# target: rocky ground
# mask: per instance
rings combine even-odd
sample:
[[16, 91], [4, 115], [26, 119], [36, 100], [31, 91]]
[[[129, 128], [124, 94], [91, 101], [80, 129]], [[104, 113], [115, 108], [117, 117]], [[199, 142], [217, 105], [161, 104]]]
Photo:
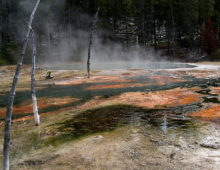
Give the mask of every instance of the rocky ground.
[[[41, 116], [41, 127], [34, 127], [32, 112], [32, 103], [30, 93], [30, 74], [31, 70], [29, 65], [23, 66], [20, 79], [18, 84], [13, 113], [11, 152], [11, 169], [217, 169], [220, 165], [220, 92], [220, 68], [218, 62], [213, 65], [203, 63], [198, 67], [192, 68], [147, 70], [141, 69], [105, 70], [93, 71], [91, 78], [87, 79], [84, 71], [70, 70], [66, 71], [60, 70], [50, 70], [54, 79], [46, 79], [47, 70], [38, 68], [36, 72], [36, 84], [39, 112]], [[14, 72], [15, 66], [5, 66], [0, 68], [0, 137], [0, 142], [3, 142], [3, 135], [4, 119], [9, 91]], [[2, 143], [0, 149], [2, 153]]]

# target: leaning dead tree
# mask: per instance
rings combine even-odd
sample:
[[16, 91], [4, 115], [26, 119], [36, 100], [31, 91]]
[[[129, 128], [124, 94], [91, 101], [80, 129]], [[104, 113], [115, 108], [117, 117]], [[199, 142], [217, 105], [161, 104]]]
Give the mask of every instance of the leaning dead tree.
[[35, 125], [39, 125], [40, 123], [40, 118], [38, 113], [37, 100], [35, 92], [35, 67], [36, 53], [36, 49], [35, 34], [32, 28], [32, 66], [31, 81], [31, 92], [33, 104], [33, 110], [35, 122]]
[[97, 20], [98, 14], [100, 9], [99, 7], [95, 15], [93, 20], [90, 34], [89, 41], [88, 53], [87, 68], [87, 78], [90, 78], [90, 65], [91, 51], [92, 42], [93, 38], [93, 34], [94, 30]]
[[3, 159], [3, 170], [9, 170], [9, 159], [10, 141], [10, 135], [11, 119], [12, 111], [14, 100], [16, 87], [18, 80], [22, 64], [23, 60], [26, 50], [28, 41], [32, 27], [32, 23], [35, 14], [40, 2], [40, 0], [37, 0], [36, 4], [32, 12], [28, 23], [28, 27], [26, 35], [24, 41], [22, 45], [21, 51], [17, 65], [13, 81], [11, 89], [10, 94], [8, 101], [6, 115], [5, 121], [4, 140]]

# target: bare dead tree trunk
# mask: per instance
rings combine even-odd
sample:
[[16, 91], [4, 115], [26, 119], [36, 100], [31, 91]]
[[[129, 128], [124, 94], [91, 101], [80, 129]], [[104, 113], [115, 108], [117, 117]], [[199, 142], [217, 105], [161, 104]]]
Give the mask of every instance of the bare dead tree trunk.
[[19, 76], [20, 71], [22, 64], [23, 58], [26, 51], [27, 44], [31, 29], [33, 19], [37, 9], [40, 2], [40, 0], [37, 0], [36, 4], [33, 10], [28, 23], [28, 29], [22, 46], [20, 56], [18, 61], [16, 70], [13, 81], [11, 89], [9, 98], [8, 100], [7, 109], [5, 121], [4, 140], [3, 159], [3, 170], [9, 170], [9, 159], [10, 141], [10, 136], [11, 118], [13, 105], [15, 94], [16, 87]]
[[157, 34], [156, 30], [157, 28], [156, 19], [154, 17], [154, 49], [157, 50]]
[[48, 43], [47, 41], [48, 45], [48, 55], [50, 56], [51, 49], [51, 45], [50, 34], [50, 25], [48, 22], [47, 27], [47, 39]]
[[145, 16], [143, 12], [142, 21], [142, 31], [143, 41], [144, 49], [146, 46], [146, 40], [145, 27]]
[[87, 68], [87, 78], [90, 78], [90, 65], [91, 51], [92, 42], [93, 38], [93, 34], [94, 30], [97, 20], [98, 14], [100, 9], [99, 7], [94, 17], [92, 24], [92, 28], [91, 29], [89, 42], [88, 53]]
[[169, 5], [170, 7], [168, 15], [168, 25], [169, 23], [168, 28], [168, 53], [169, 55], [173, 54], [173, 50], [174, 38], [174, 34], [173, 29], [174, 23], [173, 10], [173, 6], [172, 1], [173, 0], [169, 1]]
[[125, 23], [126, 21], [125, 25], [126, 23], [126, 29], [125, 27], [126, 31], [126, 34], [125, 32], [126, 36], [126, 46], [128, 49], [128, 18], [126, 17], [125, 21], [126, 19]]
[[167, 43], [168, 47], [168, 55], [172, 54], [171, 53], [171, 26], [170, 15], [169, 13], [168, 20], [168, 38], [167, 36], [168, 40], [168, 45]]
[[36, 49], [35, 34], [32, 28], [32, 51], [33, 49], [32, 54], [32, 66], [31, 81], [31, 92], [33, 104], [33, 110], [35, 122], [35, 124], [37, 127], [40, 123], [40, 118], [38, 113], [37, 100], [35, 92], [35, 67], [36, 53]]
[[137, 33], [136, 38], [136, 49], [139, 49], [139, 38]]

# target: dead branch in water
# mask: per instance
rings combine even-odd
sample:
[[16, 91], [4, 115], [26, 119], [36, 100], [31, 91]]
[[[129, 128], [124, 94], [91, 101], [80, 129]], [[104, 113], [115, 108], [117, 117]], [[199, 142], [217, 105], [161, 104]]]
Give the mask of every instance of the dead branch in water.
[[32, 23], [35, 14], [40, 2], [40, 0], [37, 0], [36, 4], [32, 12], [28, 23], [28, 27], [26, 35], [24, 41], [22, 45], [21, 51], [17, 65], [11, 89], [10, 94], [8, 101], [6, 115], [5, 121], [4, 140], [3, 159], [3, 170], [9, 170], [9, 159], [10, 141], [10, 135], [11, 119], [12, 111], [14, 100], [16, 87], [18, 80], [22, 64], [23, 60], [26, 50], [29, 37], [32, 27]]
[[87, 78], [90, 78], [90, 65], [91, 51], [92, 42], [93, 38], [93, 34], [94, 30], [97, 20], [98, 14], [100, 9], [99, 7], [95, 15], [93, 20], [91, 29], [89, 42], [88, 53], [87, 68]]

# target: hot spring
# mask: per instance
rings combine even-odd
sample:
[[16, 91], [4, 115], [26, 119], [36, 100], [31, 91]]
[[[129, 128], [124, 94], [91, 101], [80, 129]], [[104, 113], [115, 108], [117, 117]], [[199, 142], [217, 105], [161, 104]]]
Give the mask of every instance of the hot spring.
[[[152, 70], [161, 69], [177, 69], [182, 68], [180, 69], [189, 68], [195, 68], [196, 66], [192, 64], [183, 63], [167, 62], [151, 62], [145, 61], [141, 62], [123, 61], [111, 62], [113, 61], [108, 61], [106, 62], [92, 62], [91, 65], [91, 69], [94, 70], [106, 70], [125, 69], [148, 69]], [[46, 63], [41, 65], [41, 67], [50, 70], [86, 70], [86, 62], [72, 62], [64, 63], [60, 62], [62, 63]]]

